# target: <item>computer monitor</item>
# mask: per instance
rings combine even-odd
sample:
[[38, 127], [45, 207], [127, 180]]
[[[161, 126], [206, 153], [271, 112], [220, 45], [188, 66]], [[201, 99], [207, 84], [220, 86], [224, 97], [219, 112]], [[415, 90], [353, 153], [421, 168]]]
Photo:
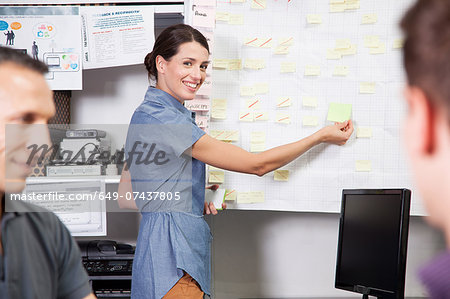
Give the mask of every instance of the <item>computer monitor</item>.
[[340, 220], [335, 283], [336, 288], [363, 294], [363, 299], [369, 296], [375, 296], [379, 298], [404, 298], [405, 274], [411, 191], [407, 189], [367, 189], [363, 190], [343, 190]]

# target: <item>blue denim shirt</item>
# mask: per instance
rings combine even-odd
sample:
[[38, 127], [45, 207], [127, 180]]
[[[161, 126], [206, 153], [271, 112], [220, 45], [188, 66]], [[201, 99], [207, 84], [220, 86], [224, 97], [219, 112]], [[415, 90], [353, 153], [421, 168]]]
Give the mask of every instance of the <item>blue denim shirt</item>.
[[205, 133], [195, 125], [192, 113], [173, 97], [160, 89], [149, 87], [143, 102], [134, 112], [128, 132], [125, 149], [127, 161], [130, 171], [136, 203], [142, 214], [132, 274], [132, 298], [162, 298], [183, 275], [183, 270], [193, 277], [199, 284], [203, 292], [209, 295], [211, 275], [210, 254], [211, 232], [203, 217], [205, 186], [205, 164], [189, 156], [191, 146]]

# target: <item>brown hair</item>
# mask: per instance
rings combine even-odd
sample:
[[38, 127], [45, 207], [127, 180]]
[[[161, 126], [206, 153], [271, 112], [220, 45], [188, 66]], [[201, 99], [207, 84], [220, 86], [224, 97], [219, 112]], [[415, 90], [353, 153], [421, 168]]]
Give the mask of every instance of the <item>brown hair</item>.
[[206, 38], [197, 30], [189, 25], [181, 24], [173, 25], [163, 30], [156, 40], [152, 52], [148, 53], [145, 58], [144, 63], [147, 70], [149, 78], [157, 80], [156, 56], [161, 55], [165, 60], [169, 60], [178, 53], [179, 47], [181, 44], [194, 41], [199, 43], [209, 52], [209, 47]]
[[401, 21], [401, 26], [405, 35], [405, 40], [403, 52], [404, 56], [403, 58], [409, 85], [418, 87], [423, 90], [432, 103], [445, 108], [450, 118], [450, 0], [418, 0], [414, 6], [410, 8]]
[[49, 71], [47, 65], [40, 61], [35, 59], [21, 51], [13, 48], [8, 47], [0, 46], [0, 65], [4, 63], [11, 62], [37, 72], [41, 74], [45, 74]]

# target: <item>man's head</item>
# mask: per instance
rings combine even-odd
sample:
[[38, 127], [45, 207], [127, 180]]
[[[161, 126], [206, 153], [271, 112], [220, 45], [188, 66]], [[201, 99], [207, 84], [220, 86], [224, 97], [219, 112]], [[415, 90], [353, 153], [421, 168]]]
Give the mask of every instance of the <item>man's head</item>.
[[401, 25], [405, 35], [404, 52], [404, 65], [407, 73], [408, 85], [405, 92], [409, 108], [407, 119], [405, 123], [405, 138], [415, 177], [416, 183], [430, 215], [429, 219], [431, 223], [440, 228], [450, 230], [450, 84], [450, 0], [418, 0], [416, 4], [409, 10], [402, 20]]
[[29, 156], [27, 145], [49, 143], [49, 137], [45, 125], [55, 112], [51, 91], [48, 86], [43, 75], [48, 71], [46, 65], [39, 61], [33, 59], [28, 55], [8, 47], [0, 47], [0, 173], [0, 194], [6, 192], [20, 192], [24, 186], [24, 180], [32, 169], [27, 163]]

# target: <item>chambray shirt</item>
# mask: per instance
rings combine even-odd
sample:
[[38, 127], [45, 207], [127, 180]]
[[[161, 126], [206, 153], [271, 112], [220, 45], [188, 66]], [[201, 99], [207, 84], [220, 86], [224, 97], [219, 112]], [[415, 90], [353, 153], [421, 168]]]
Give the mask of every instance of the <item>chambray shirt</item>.
[[203, 292], [210, 294], [211, 268], [210, 263], [210, 244], [212, 239], [209, 227], [203, 217], [205, 186], [205, 164], [189, 156], [191, 146], [205, 133], [195, 125], [192, 113], [173, 97], [160, 89], [149, 87], [143, 102], [134, 112], [128, 132], [125, 149], [127, 161], [129, 166], [136, 203], [142, 214], [132, 274], [132, 298], [162, 298], [186, 272], [198, 282]]

